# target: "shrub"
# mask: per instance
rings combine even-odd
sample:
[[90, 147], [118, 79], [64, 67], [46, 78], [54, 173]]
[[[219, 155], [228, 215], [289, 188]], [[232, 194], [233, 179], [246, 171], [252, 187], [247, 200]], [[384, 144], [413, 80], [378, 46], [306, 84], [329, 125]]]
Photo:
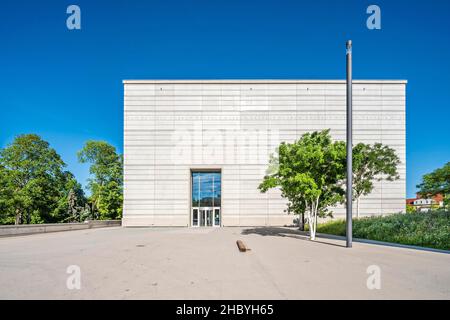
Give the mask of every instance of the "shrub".
[[[450, 211], [431, 211], [429, 212], [420, 212], [405, 214], [395, 214], [387, 216], [368, 217], [359, 219], [353, 221], [353, 237], [357, 238], [374, 240], [427, 247], [448, 250], [450, 250]], [[319, 225], [317, 231], [322, 233], [345, 236], [345, 220], [334, 220]]]

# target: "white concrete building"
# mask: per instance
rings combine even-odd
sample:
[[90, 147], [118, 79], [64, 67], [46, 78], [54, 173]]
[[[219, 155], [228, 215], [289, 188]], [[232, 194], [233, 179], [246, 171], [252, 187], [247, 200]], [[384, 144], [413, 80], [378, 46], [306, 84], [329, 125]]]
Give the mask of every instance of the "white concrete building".
[[[269, 156], [282, 141], [291, 142], [301, 137], [303, 133], [330, 128], [333, 138], [345, 140], [345, 130], [346, 88], [345, 81], [334, 80], [124, 80], [124, 203], [123, 226], [239, 226], [292, 225], [296, 216], [286, 213], [286, 202], [276, 189], [262, 195], [257, 188], [266, 172]], [[354, 143], [362, 142], [369, 143], [381, 142], [394, 148], [401, 159], [399, 170], [401, 180], [377, 183], [375, 190], [361, 201], [361, 215], [376, 215], [405, 211], [405, 93], [406, 81], [376, 80], [355, 80], [353, 89], [354, 117]], [[344, 214], [344, 208], [336, 208], [333, 216], [338, 217]]]

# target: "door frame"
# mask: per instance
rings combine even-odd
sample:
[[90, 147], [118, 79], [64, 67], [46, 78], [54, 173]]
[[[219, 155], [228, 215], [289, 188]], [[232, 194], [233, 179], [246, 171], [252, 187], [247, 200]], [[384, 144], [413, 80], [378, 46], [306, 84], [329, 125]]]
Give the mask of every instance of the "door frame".
[[[222, 226], [221, 211], [221, 207], [192, 207], [191, 210], [191, 219], [190, 224], [191, 222], [191, 227], [195, 228], [204, 227], [210, 227], [219, 228]], [[202, 212], [208, 211], [209, 209], [212, 213], [211, 220], [212, 218], [212, 225], [210, 226], [207, 225], [203, 226], [200, 225], [201, 218], [199, 217], [204, 213]], [[197, 210], [197, 225], [193, 225], [193, 220], [194, 210]], [[216, 210], [219, 210], [219, 223], [218, 225], [216, 224], [215, 215]]]
[[[219, 228], [223, 226], [222, 219], [223, 214], [222, 189], [220, 195], [220, 207], [192, 207], [192, 173], [202, 172], [209, 173], [207, 172], [216, 173], [220, 173], [221, 183], [221, 188], [223, 188], [223, 182], [222, 175], [223, 171], [221, 167], [215, 167], [215, 168], [200, 166], [202, 167], [194, 167], [189, 169], [189, 215], [188, 213], [189, 218], [188, 225], [189, 227], [198, 228], [200, 227], [200, 211], [204, 209], [204, 208], [208, 208], [212, 209], [212, 227]], [[195, 209], [198, 210], [198, 219], [197, 226], [193, 225], [193, 213]], [[215, 210], [219, 208], [219, 225], [215, 225]], [[207, 226], [203, 227], [206, 228]]]

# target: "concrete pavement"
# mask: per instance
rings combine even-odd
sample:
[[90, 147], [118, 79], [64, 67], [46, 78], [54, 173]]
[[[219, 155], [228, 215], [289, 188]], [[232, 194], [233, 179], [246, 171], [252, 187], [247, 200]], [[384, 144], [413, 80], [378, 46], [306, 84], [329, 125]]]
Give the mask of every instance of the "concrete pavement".
[[[351, 250], [344, 247], [345, 243], [340, 240], [322, 239], [312, 242], [293, 229], [285, 228], [231, 228], [209, 229], [175, 228], [118, 228], [85, 230], [5, 238], [0, 238], [0, 299], [450, 299], [450, 254], [356, 243]], [[80, 266], [81, 289], [68, 290], [66, 283], [69, 276], [66, 272], [70, 265]], [[369, 276], [367, 269], [370, 265], [379, 268], [381, 289], [369, 290], [366, 283]], [[242, 239], [251, 251], [244, 253], [239, 252], [235, 242]]]

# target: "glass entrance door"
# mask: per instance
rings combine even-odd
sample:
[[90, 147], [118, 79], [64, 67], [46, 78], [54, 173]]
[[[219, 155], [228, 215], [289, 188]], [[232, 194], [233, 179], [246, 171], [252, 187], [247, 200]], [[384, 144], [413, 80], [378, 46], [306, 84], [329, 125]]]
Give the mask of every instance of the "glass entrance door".
[[201, 212], [200, 219], [200, 227], [204, 227], [206, 226], [211, 227], [213, 222], [212, 213], [213, 212], [211, 208], [201, 208], [200, 211]]
[[191, 222], [191, 226], [196, 227], [221, 227], [221, 172], [192, 172], [192, 199]]
[[192, 226], [195, 227], [220, 227], [220, 208], [213, 208], [201, 207], [199, 208], [192, 208]]

